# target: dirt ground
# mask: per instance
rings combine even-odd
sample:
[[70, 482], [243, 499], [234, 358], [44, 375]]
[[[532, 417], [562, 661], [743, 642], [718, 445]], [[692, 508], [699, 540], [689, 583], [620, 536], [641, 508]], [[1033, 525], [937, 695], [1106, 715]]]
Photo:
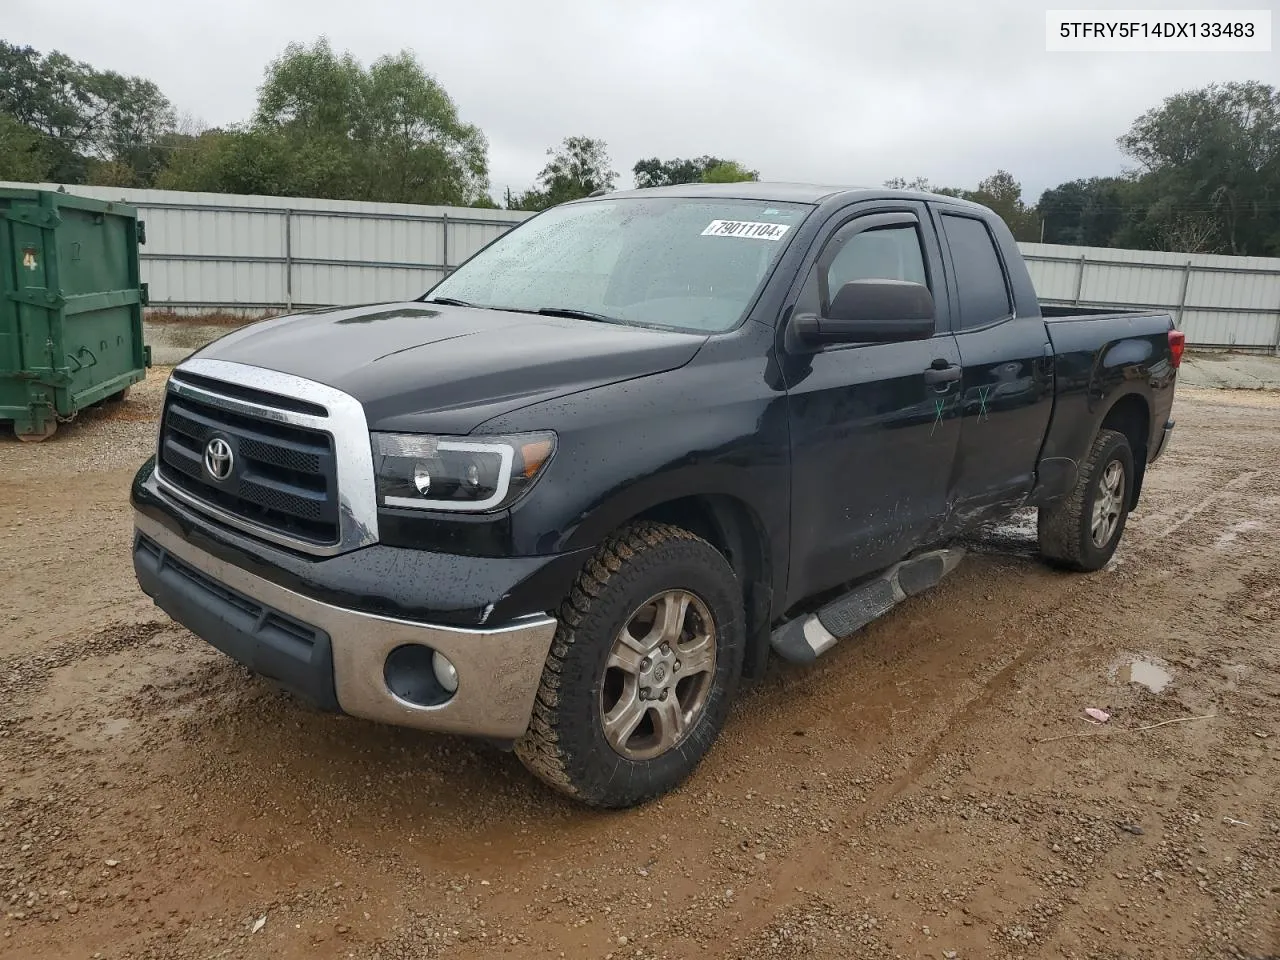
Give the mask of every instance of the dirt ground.
[[[1053, 572], [1034, 559], [1033, 524], [1014, 522], [984, 533], [956, 574], [804, 669], [779, 663], [745, 691], [718, 746], [683, 789], [638, 811], [589, 813], [541, 788], [510, 755], [470, 742], [313, 713], [170, 623], [136, 589], [129, 559], [128, 480], [151, 448], [163, 370], [120, 407], [86, 414], [41, 446], [0, 439], [0, 957], [39, 960], [87, 958], [604, 958], [1262, 958], [1280, 953], [1280, 394], [1180, 389], [1172, 449], [1149, 474], [1145, 499], [1111, 568], [1090, 577]], [[1086, 707], [1109, 711], [1109, 723], [1090, 725]]]

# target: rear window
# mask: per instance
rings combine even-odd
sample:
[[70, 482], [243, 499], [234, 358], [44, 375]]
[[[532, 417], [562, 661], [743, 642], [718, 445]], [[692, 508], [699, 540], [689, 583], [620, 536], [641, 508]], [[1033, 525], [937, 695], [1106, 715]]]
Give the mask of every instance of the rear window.
[[945, 235], [950, 249], [958, 292], [961, 328], [966, 329], [982, 326], [1012, 316], [1013, 310], [1007, 280], [992, 236], [986, 224], [978, 219], [944, 213], [941, 218]]

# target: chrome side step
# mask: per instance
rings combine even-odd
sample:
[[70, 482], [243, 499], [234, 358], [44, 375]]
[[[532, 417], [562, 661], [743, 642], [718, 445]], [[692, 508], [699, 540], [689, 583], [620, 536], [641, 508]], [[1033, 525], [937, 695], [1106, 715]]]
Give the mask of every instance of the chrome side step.
[[838, 642], [884, 614], [898, 603], [935, 585], [958, 565], [965, 552], [964, 548], [950, 548], [928, 552], [901, 562], [813, 613], [788, 622], [774, 630], [771, 636], [771, 646], [782, 658], [799, 663], [812, 662]]

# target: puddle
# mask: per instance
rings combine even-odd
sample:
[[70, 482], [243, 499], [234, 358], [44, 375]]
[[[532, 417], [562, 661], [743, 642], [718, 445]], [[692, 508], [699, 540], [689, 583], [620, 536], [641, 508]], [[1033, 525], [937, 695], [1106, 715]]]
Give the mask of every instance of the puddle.
[[1154, 658], [1146, 657], [1132, 657], [1124, 660], [1114, 668], [1115, 679], [1124, 684], [1136, 683], [1154, 693], [1159, 694], [1174, 680], [1171, 668]]

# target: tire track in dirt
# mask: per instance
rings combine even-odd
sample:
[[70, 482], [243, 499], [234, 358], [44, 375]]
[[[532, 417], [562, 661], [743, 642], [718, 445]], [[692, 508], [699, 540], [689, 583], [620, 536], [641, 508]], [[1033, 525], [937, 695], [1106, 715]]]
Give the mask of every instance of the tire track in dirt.
[[[973, 726], [982, 724], [984, 716], [1027, 667], [1063, 655], [1057, 644], [1021, 647], [1011, 660], [981, 683], [976, 694], [958, 702], [934, 725], [940, 732], [916, 752], [906, 771], [891, 784], [873, 793], [861, 811], [864, 826], [886, 810], [898, 798], [912, 789], [940, 758], [973, 739]], [[1193, 522], [1215, 528], [1221, 519], [1210, 511], [1246, 490], [1264, 471], [1256, 470], [1234, 471], [1214, 492], [1176, 514], [1174, 520], [1152, 535], [1139, 533], [1136, 544], [1127, 545], [1121, 560], [1128, 566], [1140, 566], [1164, 551], [1163, 541]], [[1062, 636], [1056, 628], [1073, 619], [1098, 585], [1098, 576], [1067, 575], [1055, 581], [1061, 588], [1049, 606], [1030, 610], [1006, 624], [1004, 635]], [[817, 855], [826, 844], [819, 840], [815, 846], [797, 848], [791, 861], [802, 865], [781, 871], [778, 889], [803, 891], [826, 888], [833, 883], [833, 866]], [[795, 897], [784, 896], [781, 906], [795, 906]], [[1143, 530], [1148, 529], [1158, 513], [1144, 519]], [[818, 862], [816, 868], [803, 865]]]

